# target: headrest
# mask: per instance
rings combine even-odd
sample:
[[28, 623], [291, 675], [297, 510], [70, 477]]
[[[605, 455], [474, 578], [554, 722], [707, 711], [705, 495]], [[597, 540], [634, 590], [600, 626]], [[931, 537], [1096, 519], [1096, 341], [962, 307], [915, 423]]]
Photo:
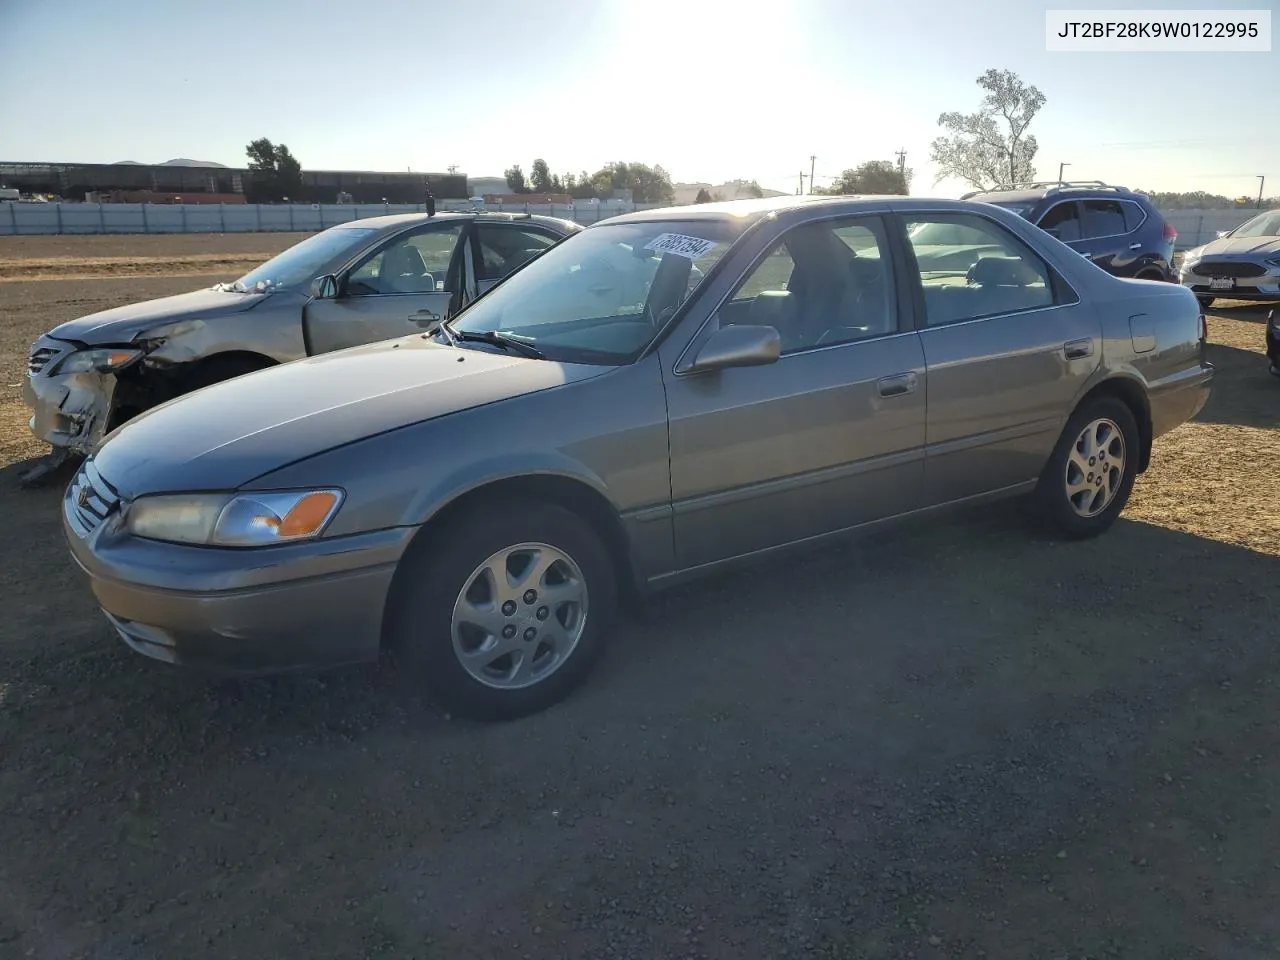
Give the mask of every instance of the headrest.
[[1042, 278], [1020, 258], [988, 256], [980, 259], [973, 264], [967, 273], [967, 278], [969, 282], [985, 286], [1010, 286], [1021, 287], [1040, 281]]
[[755, 297], [749, 310], [748, 321], [750, 325], [772, 326], [781, 330], [788, 327], [795, 300], [789, 291], [771, 290], [762, 292]]

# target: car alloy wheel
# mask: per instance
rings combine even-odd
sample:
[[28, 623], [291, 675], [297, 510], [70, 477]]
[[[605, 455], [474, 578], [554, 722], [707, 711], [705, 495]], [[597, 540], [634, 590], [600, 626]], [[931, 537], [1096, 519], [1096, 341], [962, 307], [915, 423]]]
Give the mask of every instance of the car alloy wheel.
[[589, 606], [587, 582], [577, 563], [565, 552], [547, 544], [529, 542], [507, 547], [492, 554], [469, 575], [453, 606], [451, 633], [454, 652], [464, 670], [478, 682], [497, 689], [519, 689], [537, 684], [555, 673], [571, 656], [585, 629]]
[[1079, 434], [1068, 454], [1064, 474], [1064, 489], [1072, 508], [1079, 517], [1094, 518], [1108, 508], [1115, 498], [1125, 473], [1126, 448], [1123, 433], [1118, 425], [1107, 417], [1090, 421]]

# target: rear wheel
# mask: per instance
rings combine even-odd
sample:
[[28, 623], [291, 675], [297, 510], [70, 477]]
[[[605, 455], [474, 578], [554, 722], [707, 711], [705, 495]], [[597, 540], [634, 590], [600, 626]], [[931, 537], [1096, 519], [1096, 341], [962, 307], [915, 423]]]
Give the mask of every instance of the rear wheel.
[[1067, 539], [1081, 539], [1095, 536], [1110, 528], [1126, 504], [1137, 476], [1141, 438], [1133, 412], [1117, 397], [1103, 396], [1085, 401], [1070, 418], [1041, 476], [1033, 497], [1036, 516], [1051, 533]]
[[391, 604], [388, 641], [394, 653], [435, 699], [453, 713], [478, 719], [509, 719], [542, 710], [565, 697], [584, 680], [603, 649], [616, 605], [616, 582], [613, 562], [600, 537], [582, 517], [558, 505], [528, 500], [522, 504], [473, 509], [433, 534], [423, 550], [407, 554]]

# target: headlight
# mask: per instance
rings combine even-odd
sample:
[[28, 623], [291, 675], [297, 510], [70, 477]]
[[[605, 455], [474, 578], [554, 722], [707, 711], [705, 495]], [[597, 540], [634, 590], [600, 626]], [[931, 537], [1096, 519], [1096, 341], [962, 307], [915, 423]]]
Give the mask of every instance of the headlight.
[[343, 498], [342, 491], [335, 489], [231, 494], [189, 494], [142, 497], [130, 504], [126, 516], [126, 528], [137, 537], [173, 542], [215, 546], [252, 547], [309, 539], [317, 536], [334, 516]]
[[1183, 265], [1190, 265], [1198, 262], [1202, 255], [1202, 250], [1198, 248], [1187, 252], [1184, 256], [1183, 261]]
[[98, 348], [73, 352], [60, 362], [51, 373], [59, 375], [85, 373], [93, 371], [104, 372], [115, 372], [125, 368], [143, 356], [143, 350], [131, 348]]

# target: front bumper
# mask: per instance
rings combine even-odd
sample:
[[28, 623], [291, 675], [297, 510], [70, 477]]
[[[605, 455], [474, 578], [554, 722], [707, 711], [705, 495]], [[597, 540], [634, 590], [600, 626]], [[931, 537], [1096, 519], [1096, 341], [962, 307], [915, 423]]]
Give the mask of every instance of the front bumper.
[[98, 477], [89, 460], [68, 487], [62, 503], [64, 533], [76, 564], [88, 575], [96, 599], [117, 633], [134, 650], [156, 659], [228, 674], [255, 674], [317, 669], [377, 659], [380, 647], [383, 614], [395, 568], [414, 531], [402, 528], [261, 549], [203, 548], [145, 540], [127, 534], [110, 485]]
[[57, 449], [64, 449], [88, 455], [103, 435], [109, 418], [116, 381], [114, 375], [94, 372], [60, 375], [49, 374], [64, 357], [77, 349], [75, 345], [42, 336], [32, 347], [28, 373], [22, 388], [23, 401], [32, 412], [28, 426], [34, 435]]
[[[1280, 267], [1268, 266], [1262, 275], [1254, 277], [1231, 277], [1232, 285], [1229, 289], [1217, 289], [1213, 287], [1211, 269], [1204, 273], [1198, 272], [1200, 265], [1198, 260], [1195, 265], [1182, 267], [1179, 273], [1179, 282], [1199, 296], [1235, 300], [1258, 301], [1280, 300]], [[1238, 261], [1253, 266], [1262, 266], [1248, 261]]]

